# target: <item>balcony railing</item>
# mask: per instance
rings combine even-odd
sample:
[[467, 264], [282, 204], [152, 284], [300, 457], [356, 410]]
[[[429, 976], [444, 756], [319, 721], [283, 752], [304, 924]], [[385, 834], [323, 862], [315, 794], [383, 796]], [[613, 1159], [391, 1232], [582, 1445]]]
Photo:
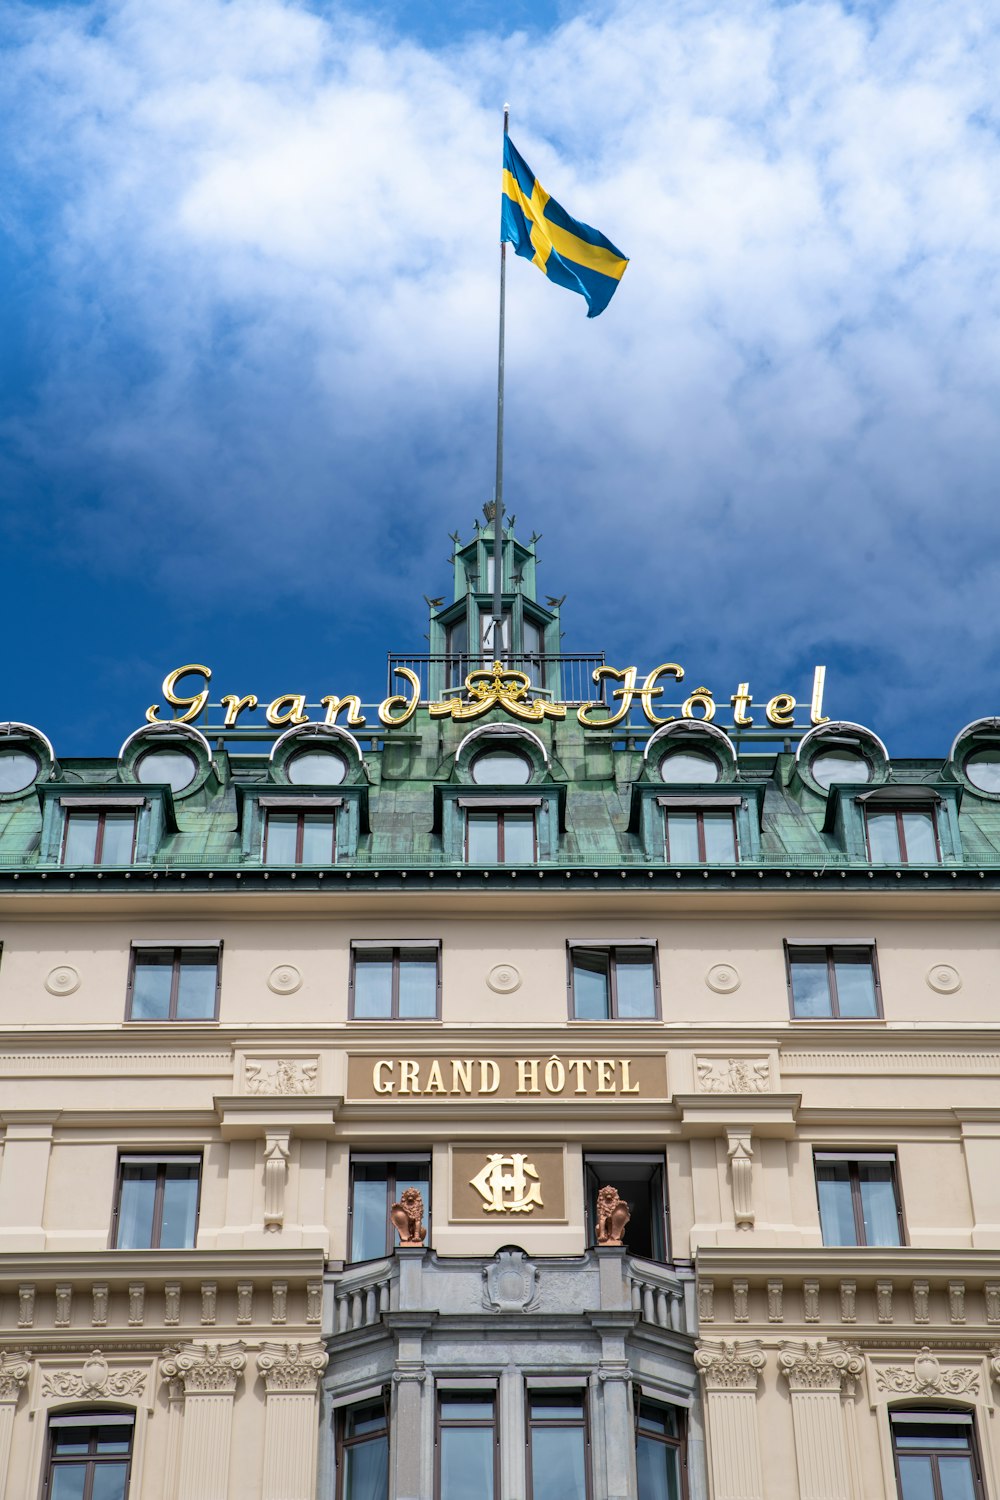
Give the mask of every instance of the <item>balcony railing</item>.
[[[503, 654], [503, 666], [528, 674], [537, 696], [570, 705], [606, 700], [604, 683], [595, 686], [593, 675], [595, 669], [605, 665], [605, 654], [601, 653], [566, 653], [557, 655], [536, 653]], [[407, 668], [419, 678], [421, 702], [443, 695], [448, 696], [464, 689], [466, 676], [472, 671], [490, 668], [495, 658], [492, 654], [402, 654], [388, 653], [388, 694], [401, 692], [400, 680], [395, 676], [396, 668]]]

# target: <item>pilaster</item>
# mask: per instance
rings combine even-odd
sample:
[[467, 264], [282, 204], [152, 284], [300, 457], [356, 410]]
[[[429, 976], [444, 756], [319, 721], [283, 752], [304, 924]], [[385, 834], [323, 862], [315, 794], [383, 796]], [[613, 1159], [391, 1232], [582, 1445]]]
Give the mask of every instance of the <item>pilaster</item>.
[[264, 1343], [257, 1359], [257, 1369], [264, 1379], [266, 1392], [265, 1439], [261, 1500], [312, 1500], [315, 1492], [318, 1430], [316, 1415], [318, 1383], [329, 1358], [319, 1342], [306, 1343]]
[[764, 1495], [756, 1394], [760, 1372], [767, 1359], [759, 1342], [751, 1340], [704, 1342], [695, 1350], [694, 1361], [701, 1374], [704, 1388], [708, 1431], [712, 1495], [715, 1500], [765, 1500]]
[[45, 1248], [46, 1236], [43, 1224], [43, 1214], [55, 1119], [54, 1114], [29, 1111], [4, 1112], [3, 1118], [6, 1125], [2, 1158], [0, 1162], [0, 1251], [37, 1251]]
[[852, 1475], [854, 1464], [850, 1454], [842, 1404], [842, 1395], [853, 1395], [856, 1383], [864, 1368], [864, 1362], [858, 1350], [836, 1342], [789, 1341], [779, 1349], [778, 1366], [789, 1385], [800, 1500], [853, 1500]]
[[228, 1500], [233, 1407], [236, 1387], [246, 1365], [245, 1347], [241, 1340], [230, 1344], [193, 1344], [168, 1357], [161, 1365], [161, 1375], [168, 1380], [181, 1380], [184, 1388], [184, 1413], [179, 1471], [178, 1500]]
[[14, 1417], [17, 1402], [31, 1370], [30, 1354], [24, 1353], [11, 1355], [0, 1349], [0, 1500], [6, 1500], [8, 1472]]

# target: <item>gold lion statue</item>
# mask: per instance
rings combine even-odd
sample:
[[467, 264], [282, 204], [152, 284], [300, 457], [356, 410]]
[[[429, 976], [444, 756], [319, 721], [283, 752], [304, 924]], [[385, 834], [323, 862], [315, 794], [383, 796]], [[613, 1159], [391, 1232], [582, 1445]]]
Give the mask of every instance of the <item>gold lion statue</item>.
[[631, 1217], [628, 1205], [620, 1196], [613, 1186], [607, 1185], [600, 1189], [597, 1199], [597, 1212], [596, 1235], [598, 1245], [605, 1246], [619, 1247], [623, 1245], [623, 1233]]
[[414, 1187], [408, 1187], [403, 1190], [399, 1202], [392, 1205], [390, 1211], [390, 1218], [400, 1237], [400, 1245], [407, 1247], [420, 1247], [426, 1236], [426, 1229], [423, 1224], [424, 1205], [421, 1193]]

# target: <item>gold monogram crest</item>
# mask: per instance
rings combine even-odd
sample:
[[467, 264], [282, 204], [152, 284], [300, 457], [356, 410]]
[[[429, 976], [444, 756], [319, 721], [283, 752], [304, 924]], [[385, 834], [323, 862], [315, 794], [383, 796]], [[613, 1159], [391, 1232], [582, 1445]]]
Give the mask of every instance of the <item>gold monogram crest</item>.
[[458, 697], [447, 701], [430, 703], [427, 708], [431, 717], [451, 716], [455, 720], [466, 720], [475, 718], [495, 707], [500, 707], [519, 719], [537, 722], [546, 718], [561, 719], [566, 717], [566, 705], [553, 704], [543, 700], [526, 701], [526, 695], [533, 685], [528, 674], [517, 670], [505, 668], [501, 662], [495, 661], [490, 669], [480, 669], [470, 672], [465, 678], [465, 688], [470, 701], [463, 701]]

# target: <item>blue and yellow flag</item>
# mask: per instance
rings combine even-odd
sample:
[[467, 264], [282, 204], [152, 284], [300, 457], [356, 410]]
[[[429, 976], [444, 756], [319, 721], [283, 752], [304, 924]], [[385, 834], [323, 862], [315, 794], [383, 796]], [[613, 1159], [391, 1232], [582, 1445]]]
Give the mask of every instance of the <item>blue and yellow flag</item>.
[[529, 258], [552, 281], [584, 296], [588, 304], [588, 317], [596, 317], [608, 306], [629, 261], [603, 234], [569, 216], [543, 189], [531, 170], [505, 134], [502, 191], [501, 240], [513, 244], [517, 255]]

